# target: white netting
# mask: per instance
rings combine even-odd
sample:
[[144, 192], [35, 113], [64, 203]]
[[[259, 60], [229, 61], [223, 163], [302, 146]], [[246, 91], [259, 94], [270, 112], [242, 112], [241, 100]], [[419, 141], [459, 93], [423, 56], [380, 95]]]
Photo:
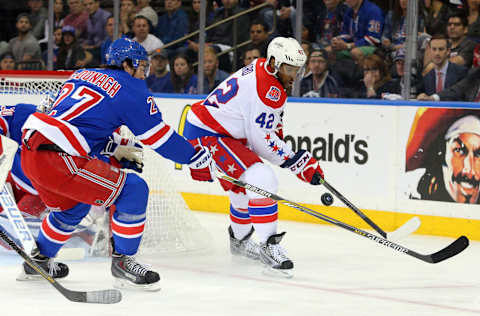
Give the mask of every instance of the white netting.
[[0, 72], [0, 93], [8, 95], [21, 95], [26, 96], [30, 100], [32, 96], [37, 97], [44, 95], [50, 95], [54, 97], [60, 88], [71, 73], [70, 71], [60, 72], [53, 72], [49, 71], [44, 72], [38, 71], [21, 72], [9, 71]]
[[[145, 179], [148, 184], [150, 192], [147, 210], [147, 221], [139, 253], [144, 255], [159, 254], [175, 254], [183, 252], [194, 252], [207, 250], [211, 244], [211, 235], [203, 228], [185, 203], [174, 181], [175, 177], [184, 175], [180, 173], [174, 174], [174, 164], [170, 161], [163, 158], [150, 149], [145, 149], [144, 156], [144, 171], [139, 175]], [[10, 105], [21, 103], [29, 103], [38, 104], [46, 95], [55, 96], [65, 80], [69, 78], [70, 72], [4, 72], [0, 72], [0, 88], [1, 104]], [[123, 136], [134, 137], [125, 127], [122, 131]]]

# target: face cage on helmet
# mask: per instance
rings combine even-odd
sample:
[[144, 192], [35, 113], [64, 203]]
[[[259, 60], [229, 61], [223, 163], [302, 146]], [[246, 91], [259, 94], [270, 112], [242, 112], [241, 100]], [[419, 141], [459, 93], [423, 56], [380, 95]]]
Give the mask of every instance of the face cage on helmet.
[[[300, 80], [302, 79], [306, 72], [306, 63], [304, 63], [304, 64], [297, 72], [295, 77], [295, 81]], [[279, 67], [274, 69], [276, 70], [275, 71], [273, 75], [278, 78], [278, 74], [280, 70], [280, 67], [284, 64], [294, 67], [298, 67], [296, 66], [285, 63], [281, 63]]]
[[149, 60], [147, 59], [138, 59], [132, 60], [128, 58], [131, 62], [132, 66], [133, 67], [135, 72], [134, 74], [136, 73], [140, 65], [141, 60], [142, 61], [146, 61], [145, 71], [144, 72], [146, 78], [149, 74], [150, 66]]

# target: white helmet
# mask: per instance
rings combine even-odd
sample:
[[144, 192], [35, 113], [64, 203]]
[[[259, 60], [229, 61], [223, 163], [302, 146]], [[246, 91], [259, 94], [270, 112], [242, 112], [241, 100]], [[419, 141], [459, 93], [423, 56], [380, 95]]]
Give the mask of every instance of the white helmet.
[[274, 72], [272, 73], [268, 71], [267, 67], [264, 68], [273, 75], [277, 73], [282, 63], [298, 67], [303, 67], [305, 63], [307, 58], [305, 52], [296, 39], [289, 37], [290, 38], [282, 37], [277, 37], [272, 40], [268, 46], [267, 51], [267, 60], [266, 67], [269, 63], [272, 56], [275, 58]]

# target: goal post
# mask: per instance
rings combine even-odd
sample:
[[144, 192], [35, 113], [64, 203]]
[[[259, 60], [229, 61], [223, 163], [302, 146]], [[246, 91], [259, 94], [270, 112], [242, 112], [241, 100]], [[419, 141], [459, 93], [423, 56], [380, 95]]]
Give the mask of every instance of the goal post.
[[[175, 178], [179, 175], [174, 169], [174, 164], [170, 161], [165, 159], [149, 148], [144, 148], [144, 169], [140, 175], [148, 184], [150, 191], [147, 209], [147, 219], [141, 245], [139, 251], [139, 255], [150, 255], [159, 254], [163, 255], [206, 251], [210, 249], [212, 238], [210, 234], [199, 222], [194, 213], [190, 210], [181, 196], [181, 192], [175, 182]], [[13, 105], [21, 103], [29, 103], [38, 105], [46, 96], [55, 97], [63, 84], [73, 72], [69, 71], [0, 71], [0, 105]], [[123, 136], [134, 137], [124, 126], [122, 130]]]

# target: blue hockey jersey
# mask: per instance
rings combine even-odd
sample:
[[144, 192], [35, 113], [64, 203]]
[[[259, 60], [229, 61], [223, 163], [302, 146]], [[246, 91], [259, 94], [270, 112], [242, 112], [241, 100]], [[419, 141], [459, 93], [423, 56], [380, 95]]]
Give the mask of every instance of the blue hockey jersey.
[[126, 125], [137, 137], [143, 144], [148, 146], [166, 158], [182, 164], [188, 163], [195, 152], [193, 146], [163, 121], [160, 110], [148, 89], [144, 80], [136, 79], [123, 70], [101, 69], [83, 69], [75, 72], [64, 84], [56, 99], [48, 116], [42, 113], [36, 113], [29, 117], [23, 128], [37, 130], [68, 153], [75, 156], [98, 156], [103, 149], [113, 132], [122, 125]]
[[36, 112], [36, 106], [31, 104], [18, 104], [14, 106], [0, 106], [0, 133], [3, 135], [8, 137], [17, 142], [19, 146], [14, 159], [11, 171], [12, 177], [16, 184], [29, 193], [37, 195], [38, 193], [33, 187], [30, 181], [24, 174], [21, 168], [20, 146], [21, 144], [22, 133], [21, 129], [27, 119], [31, 114]]
[[356, 47], [363, 46], [376, 46], [380, 45], [381, 36], [384, 24], [384, 15], [382, 11], [379, 7], [367, 0], [364, 0], [356, 15], [351, 7], [346, 12], [344, 17], [342, 31], [340, 37], [349, 42], [354, 42]]

